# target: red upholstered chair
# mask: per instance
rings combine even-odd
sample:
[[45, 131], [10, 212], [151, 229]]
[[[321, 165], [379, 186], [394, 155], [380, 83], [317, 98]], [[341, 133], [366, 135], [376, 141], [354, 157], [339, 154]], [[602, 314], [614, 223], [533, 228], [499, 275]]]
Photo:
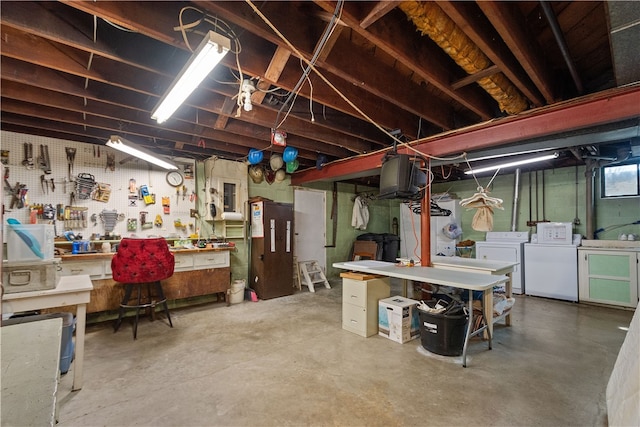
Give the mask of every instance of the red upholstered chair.
[[[114, 332], [118, 330], [122, 322], [126, 309], [131, 308], [135, 309], [135, 318], [133, 326], [133, 337], [137, 339], [137, 328], [140, 310], [148, 308], [151, 310], [151, 320], [155, 315], [155, 306], [162, 304], [170, 327], [173, 327], [166, 299], [162, 289], [161, 281], [173, 275], [175, 262], [173, 254], [169, 250], [167, 243], [164, 238], [123, 238], [120, 243], [111, 263], [113, 279], [117, 282], [123, 283], [125, 287], [125, 294], [119, 308], [119, 315], [114, 327]], [[137, 288], [137, 295], [132, 298], [133, 289]], [[147, 290], [144, 296], [143, 288]]]

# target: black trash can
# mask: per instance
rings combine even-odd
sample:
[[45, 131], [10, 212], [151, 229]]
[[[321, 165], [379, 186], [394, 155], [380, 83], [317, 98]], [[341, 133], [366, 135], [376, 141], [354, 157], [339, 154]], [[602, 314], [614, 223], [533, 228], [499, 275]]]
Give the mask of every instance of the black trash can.
[[[429, 312], [419, 309], [421, 343], [424, 348], [433, 353], [446, 356], [457, 356], [462, 355], [468, 317], [464, 305], [454, 301], [449, 304], [444, 312], [436, 313]], [[435, 307], [437, 301], [426, 301], [425, 303], [431, 308]]]
[[386, 233], [383, 236], [383, 249], [382, 260], [389, 262], [396, 262], [398, 255], [400, 238], [396, 234]]

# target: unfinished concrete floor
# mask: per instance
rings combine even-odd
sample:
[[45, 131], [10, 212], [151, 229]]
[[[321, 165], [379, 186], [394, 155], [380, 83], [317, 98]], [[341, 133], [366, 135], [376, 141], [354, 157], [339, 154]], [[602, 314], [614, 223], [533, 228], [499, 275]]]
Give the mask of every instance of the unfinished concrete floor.
[[[305, 290], [288, 297], [226, 306], [216, 303], [172, 311], [173, 330], [164, 321], [141, 319], [137, 341], [133, 341], [131, 327], [126, 321], [116, 334], [109, 323], [88, 326], [83, 390], [71, 392], [73, 369], [63, 377], [59, 391], [59, 426], [210, 426], [272, 426], [325, 425], [356, 426], [480, 425], [607, 426], [605, 392], [608, 379], [633, 312], [518, 295], [511, 327], [496, 325], [493, 349], [488, 351], [486, 342], [475, 338], [470, 346], [467, 369], [461, 366], [461, 357], [443, 357], [426, 352], [417, 339], [402, 345], [378, 336], [364, 338], [341, 329], [341, 283], [332, 283], [333, 289], [320, 288], [314, 295]], [[400, 295], [399, 286], [393, 285], [392, 295]]]

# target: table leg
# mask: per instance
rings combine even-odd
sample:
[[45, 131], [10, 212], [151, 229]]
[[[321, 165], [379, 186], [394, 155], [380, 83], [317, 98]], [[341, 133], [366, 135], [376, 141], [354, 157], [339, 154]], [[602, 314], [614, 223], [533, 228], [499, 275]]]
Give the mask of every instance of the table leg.
[[469, 289], [468, 304], [468, 324], [467, 324], [465, 337], [463, 349], [462, 361], [462, 365], [466, 368], [466, 357], [468, 346], [469, 340], [471, 336], [474, 323], [473, 316], [473, 291]]
[[75, 355], [74, 377], [73, 380], [72, 391], [76, 391], [81, 389], [83, 384], [83, 370], [84, 348], [86, 317], [86, 304], [77, 304], [76, 323], [76, 332]]
[[489, 349], [493, 348], [492, 347], [493, 327], [493, 288], [483, 291], [483, 313], [487, 327], [488, 335]]
[[[505, 289], [507, 298], [511, 298], [512, 296], [512, 273], [507, 273], [508, 280], [505, 285]], [[511, 324], [511, 316], [510, 311], [505, 317], [505, 325], [510, 326]]]
[[408, 279], [402, 279], [403, 287], [403, 292], [402, 296], [406, 298], [407, 297], [408, 289]]

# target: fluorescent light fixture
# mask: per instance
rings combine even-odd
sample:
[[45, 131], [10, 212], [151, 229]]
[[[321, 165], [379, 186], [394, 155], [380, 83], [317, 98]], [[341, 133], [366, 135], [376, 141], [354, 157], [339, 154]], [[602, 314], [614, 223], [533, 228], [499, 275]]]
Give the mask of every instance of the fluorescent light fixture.
[[558, 157], [558, 153], [556, 152], [551, 154], [534, 157], [516, 161], [508, 162], [496, 165], [467, 170], [463, 173], [467, 174], [480, 173], [494, 170], [504, 168], [523, 165], [542, 161], [554, 159]]
[[112, 135], [105, 145], [113, 148], [158, 166], [164, 169], [173, 170], [179, 169], [177, 166], [169, 162], [163, 160], [157, 157], [152, 153], [142, 148], [137, 146], [129, 141], [124, 139], [116, 135]]
[[209, 31], [176, 78], [168, 90], [153, 110], [151, 117], [156, 120], [158, 124], [162, 123], [168, 119], [223, 58], [230, 49], [230, 39], [212, 31]]

